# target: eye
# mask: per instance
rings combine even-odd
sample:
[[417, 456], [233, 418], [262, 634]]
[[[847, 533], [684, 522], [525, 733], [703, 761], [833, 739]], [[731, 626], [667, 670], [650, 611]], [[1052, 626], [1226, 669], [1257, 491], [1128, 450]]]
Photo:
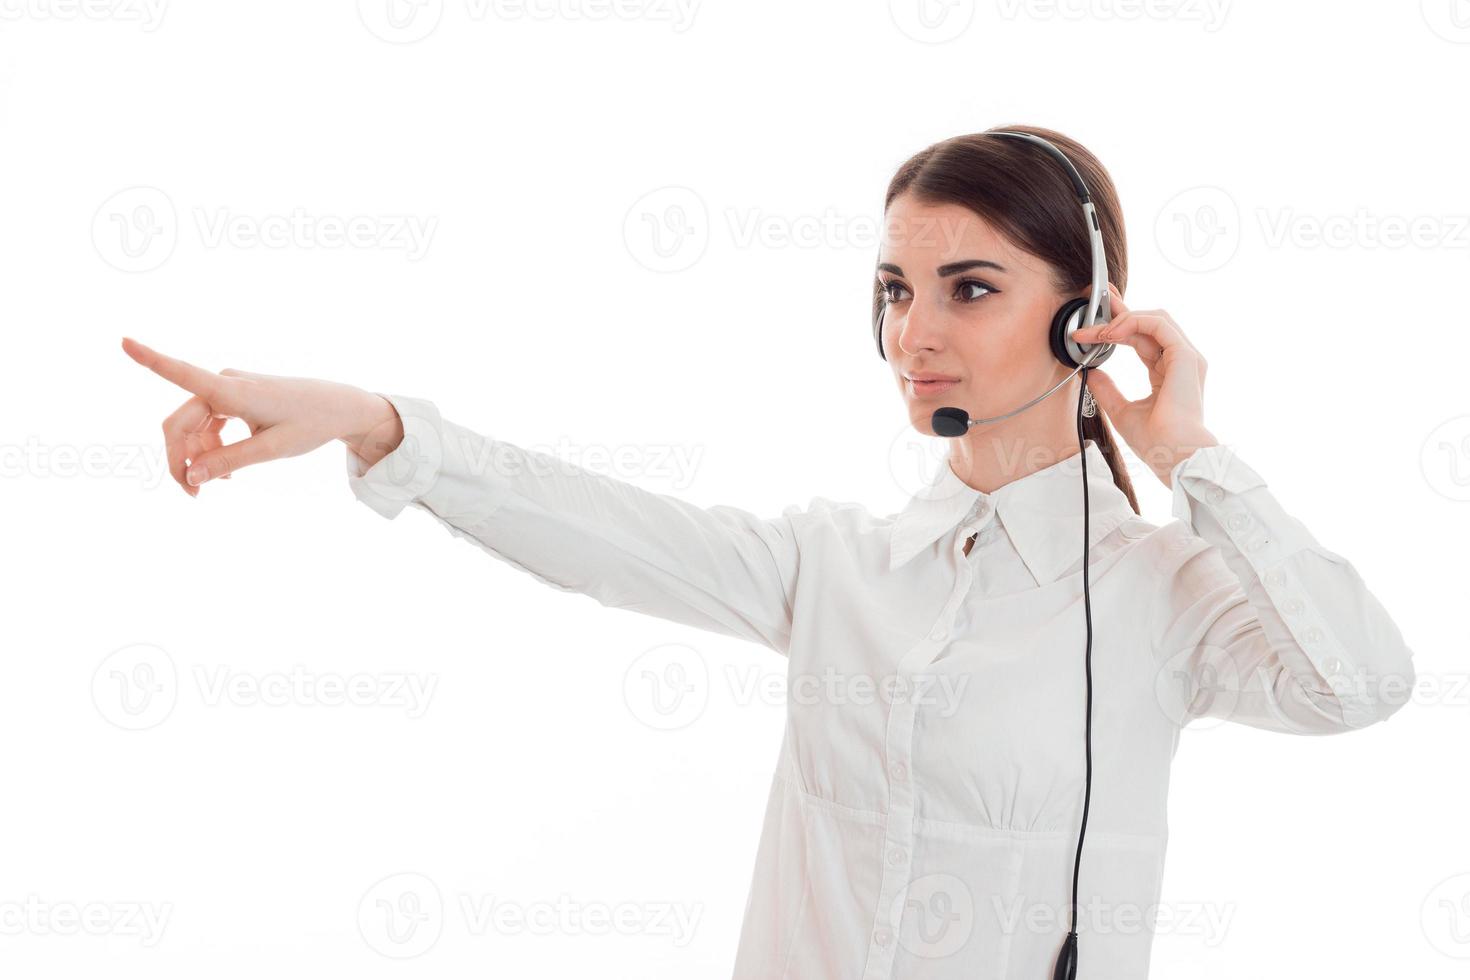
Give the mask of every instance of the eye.
[[901, 282], [893, 280], [880, 280], [879, 284], [881, 293], [888, 303], [900, 302], [902, 297], [895, 297], [891, 291], [895, 289], [905, 291], [906, 289]]
[[[972, 303], [981, 300], [984, 296], [998, 291], [985, 282], [973, 279], [964, 279], [959, 282], [956, 289], [956, 298], [965, 303]], [[971, 288], [982, 291], [977, 294], [973, 293], [967, 294], [967, 290]]]

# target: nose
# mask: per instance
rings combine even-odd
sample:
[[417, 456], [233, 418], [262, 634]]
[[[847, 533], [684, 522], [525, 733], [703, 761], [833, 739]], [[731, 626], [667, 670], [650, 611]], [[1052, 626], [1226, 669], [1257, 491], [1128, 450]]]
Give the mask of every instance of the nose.
[[940, 317], [923, 308], [921, 304], [916, 301], [909, 303], [906, 313], [896, 326], [895, 337], [899, 348], [905, 353], [911, 355], [922, 350], [934, 350], [939, 346], [940, 336]]

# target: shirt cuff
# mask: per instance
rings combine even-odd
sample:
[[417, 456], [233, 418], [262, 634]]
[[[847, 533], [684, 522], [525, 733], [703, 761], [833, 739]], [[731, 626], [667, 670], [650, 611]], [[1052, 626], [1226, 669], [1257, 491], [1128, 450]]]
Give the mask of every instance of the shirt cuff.
[[1268, 488], [1265, 478], [1241, 459], [1232, 445], [1220, 444], [1199, 448], [1171, 469], [1172, 515], [1190, 525], [1201, 536], [1217, 544], [1229, 542], [1258, 574], [1279, 561], [1309, 548], [1318, 551], [1335, 560], [1344, 560], [1321, 546], [1307, 528], [1285, 511]]
[[1199, 497], [1202, 484], [1211, 502], [1220, 503], [1226, 493], [1240, 493], [1258, 486], [1263, 486], [1267, 483], [1256, 471], [1240, 460], [1233, 446], [1224, 443], [1198, 448], [1172, 468], [1170, 483], [1173, 494], [1173, 515], [1188, 521], [1191, 515], [1189, 496]]
[[349, 448], [345, 449], [349, 487], [356, 498], [384, 517], [392, 520], [407, 504], [419, 502], [438, 482], [444, 462], [443, 422], [436, 406], [428, 400], [406, 396], [376, 393], [390, 402], [400, 417], [404, 432], [403, 439], [394, 450], [369, 467]]

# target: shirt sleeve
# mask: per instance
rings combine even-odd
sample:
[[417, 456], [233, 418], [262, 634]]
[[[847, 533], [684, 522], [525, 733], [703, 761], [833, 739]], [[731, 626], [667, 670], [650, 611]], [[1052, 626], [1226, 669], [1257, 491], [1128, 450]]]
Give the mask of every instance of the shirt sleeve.
[[729, 505], [702, 507], [594, 472], [554, 456], [483, 435], [441, 417], [436, 405], [426, 399], [384, 394], [403, 420], [404, 437], [399, 446], [368, 469], [350, 448], [346, 449], [349, 487], [357, 499], [390, 520], [410, 504], [427, 512], [450, 532], [557, 590], [586, 594], [601, 603], [756, 642], [785, 655], [788, 651], [799, 557], [793, 520], [801, 513], [793, 504], [780, 517], [763, 518]]
[[1189, 526], [1175, 540], [1175, 554], [1153, 608], [1154, 655], [1161, 666], [1161, 687], [1182, 688], [1181, 723], [1209, 716], [1274, 731], [1303, 734], [1328, 734], [1359, 728], [1387, 718], [1406, 701], [1415, 681], [1412, 655], [1397, 627], [1350, 562], [1321, 545], [1300, 521], [1287, 514], [1260, 476], [1227, 445], [1202, 447], [1174, 467], [1171, 476], [1174, 516]]

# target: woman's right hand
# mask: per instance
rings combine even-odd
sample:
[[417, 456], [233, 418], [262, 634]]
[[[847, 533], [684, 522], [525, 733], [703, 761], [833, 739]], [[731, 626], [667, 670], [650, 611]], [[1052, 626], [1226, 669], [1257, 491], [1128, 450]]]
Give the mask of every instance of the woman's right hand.
[[[402, 440], [401, 420], [386, 398], [353, 386], [311, 378], [281, 377], [228, 369], [216, 373], [157, 352], [131, 338], [123, 337], [123, 350], [140, 364], [191, 393], [191, 397], [165, 419], [162, 425], [169, 469], [176, 482], [193, 497], [198, 495], [198, 485], [212, 478], [227, 477], [244, 466], [304, 454], [332, 440], [342, 439], [371, 465]], [[251, 437], [223, 446], [219, 433], [231, 417], [245, 421]], [[377, 447], [370, 455], [364, 455], [364, 445]]]

